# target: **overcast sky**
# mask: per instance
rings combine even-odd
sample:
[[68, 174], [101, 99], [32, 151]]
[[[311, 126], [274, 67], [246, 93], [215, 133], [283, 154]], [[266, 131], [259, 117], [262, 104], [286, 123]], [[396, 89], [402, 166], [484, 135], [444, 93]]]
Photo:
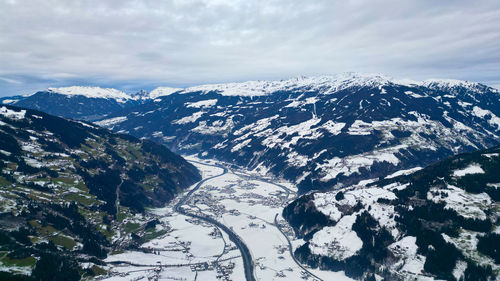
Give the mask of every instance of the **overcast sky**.
[[202, 0], [144, 1], [112, 0], [81, 1], [73, 0], [0, 0], [0, 96], [27, 93], [50, 86], [81, 85], [95, 85], [119, 88], [128, 91], [159, 86], [185, 86], [204, 83], [253, 80], [281, 79], [301, 75], [332, 74], [349, 71], [369, 73], [380, 73], [398, 78], [424, 79], [429, 78], [453, 78], [482, 82], [500, 89], [500, 0], [458, 0], [373, 1], [355, 0], [262, 0]]

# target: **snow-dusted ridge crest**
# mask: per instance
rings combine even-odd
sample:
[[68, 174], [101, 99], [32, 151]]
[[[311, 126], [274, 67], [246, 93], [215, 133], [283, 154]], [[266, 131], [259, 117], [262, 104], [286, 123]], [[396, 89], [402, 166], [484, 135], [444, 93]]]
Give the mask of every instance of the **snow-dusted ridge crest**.
[[181, 88], [165, 87], [157, 87], [146, 96], [146, 98], [153, 99], [163, 96], [165, 96], [170, 95], [174, 93], [183, 91], [185, 89]]
[[[422, 81], [418, 81], [407, 79], [397, 79], [380, 74], [370, 74], [348, 72], [334, 75], [308, 76], [300, 76], [284, 80], [268, 81], [261, 80], [232, 83], [209, 84], [190, 87], [181, 92], [194, 92], [199, 91], [203, 92], [218, 91], [221, 95], [230, 96], [262, 96], [285, 90], [297, 90], [320, 91], [325, 94], [332, 93], [351, 87], [381, 87], [385, 85], [398, 85], [410, 87], [418, 87], [422, 86], [426, 87], [443, 89], [460, 87], [475, 91], [489, 87], [476, 82], [472, 82], [452, 79], [430, 79]], [[494, 91], [499, 92], [495, 88]]]
[[87, 86], [70, 86], [72, 87], [48, 88], [49, 93], [50, 92], [70, 96], [84, 96], [90, 98], [97, 98], [114, 99], [119, 102], [124, 102], [134, 99], [126, 93], [116, 89], [112, 88], [106, 88]]
[[380, 74], [369, 74], [348, 72], [332, 75], [306, 76], [300, 76], [288, 79], [271, 81], [259, 80], [242, 82], [209, 84], [200, 85], [184, 88], [177, 88], [160, 86], [142, 96], [137, 96], [131, 95], [117, 89], [85, 86], [76, 86], [56, 88], [48, 88], [49, 92], [72, 96], [79, 95], [91, 98], [99, 98], [114, 99], [120, 102], [125, 102], [129, 100], [148, 99], [154, 99], [176, 93], [203, 92], [217, 91], [219, 94], [227, 96], [263, 96], [271, 94], [275, 92], [286, 90], [295, 90], [320, 91], [325, 94], [332, 93], [351, 87], [381, 87], [385, 85], [398, 85], [410, 87], [426, 87], [440, 89], [464, 88], [471, 91], [476, 92], [489, 88], [498, 93], [498, 90], [479, 83], [453, 79], [429, 79], [422, 81], [418, 81], [407, 79], [398, 79]]

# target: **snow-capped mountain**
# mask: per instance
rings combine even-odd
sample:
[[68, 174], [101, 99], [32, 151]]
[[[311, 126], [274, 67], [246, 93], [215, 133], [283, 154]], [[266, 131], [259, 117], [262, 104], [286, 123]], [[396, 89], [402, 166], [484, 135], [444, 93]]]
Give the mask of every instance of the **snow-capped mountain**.
[[198, 86], [175, 92], [168, 91], [168, 95], [157, 97], [154, 102], [145, 103], [141, 106], [116, 112], [97, 124], [140, 137], [150, 138], [168, 145], [173, 149], [185, 153], [199, 153], [199, 157], [213, 157], [247, 167], [254, 170], [284, 177], [298, 184], [302, 192], [312, 189], [326, 189], [352, 184], [364, 179], [375, 178], [400, 170], [423, 166], [457, 153], [489, 147], [498, 143], [500, 134], [500, 94], [497, 90], [478, 83], [452, 80], [429, 80], [421, 82], [398, 80], [378, 75], [365, 75], [349, 73], [335, 76], [303, 77], [280, 81], [262, 81]]
[[167, 95], [185, 90], [180, 88], [159, 87], [150, 92], [142, 90], [135, 93], [129, 94], [119, 90], [111, 88], [107, 88], [83, 86], [70, 86], [72, 87], [49, 88], [43, 91], [39, 91], [33, 94], [24, 96], [5, 97], [0, 99], [0, 104], [10, 104], [33, 109], [41, 110], [50, 114], [56, 115], [61, 117], [91, 121], [104, 118], [109, 114], [124, 108], [128, 108], [144, 104], [155, 100], [159, 97]]
[[116, 89], [95, 87], [71, 86], [73, 87], [54, 88], [50, 88], [44, 91], [40, 91], [30, 95], [19, 97], [15, 99], [5, 98], [1, 103], [16, 105], [22, 107], [40, 110], [55, 115], [68, 118], [86, 120], [88, 121], [103, 118], [108, 114], [115, 111], [140, 104], [139, 99]]
[[430, 79], [422, 81], [417, 81], [406, 79], [396, 79], [380, 74], [368, 74], [347, 72], [342, 74], [332, 75], [315, 76], [309, 77], [305, 76], [295, 77], [287, 80], [271, 81], [250, 81], [237, 83], [215, 84], [209, 84], [196, 86], [185, 88], [158, 87], [149, 94], [149, 98], [154, 98], [167, 95], [178, 92], [186, 93], [199, 91], [206, 93], [212, 91], [216, 91], [222, 95], [227, 96], [263, 96], [272, 94], [276, 92], [293, 90], [316, 91], [320, 91], [324, 94], [334, 93], [346, 88], [359, 86], [357, 87], [377, 86], [389, 84], [394, 84], [402, 86], [422, 86], [437, 89], [442, 89], [465, 88], [472, 91], [484, 91], [487, 86], [477, 83], [460, 80], [450, 79]]
[[418, 171], [400, 171], [375, 182], [365, 182], [339, 190], [322, 193], [310, 193], [299, 198], [285, 208], [283, 215], [293, 227], [297, 235], [306, 241], [294, 251], [296, 256], [302, 263], [325, 270], [344, 271], [349, 276], [358, 280], [373, 278], [375, 274], [388, 280], [498, 280], [500, 269], [499, 201], [500, 197], [500, 146], [489, 149], [455, 156]]
[[112, 99], [118, 102], [123, 103], [127, 102], [129, 100], [133, 100], [132, 96], [125, 93], [116, 89], [110, 88], [91, 87], [77, 86], [72, 86], [70, 87], [52, 88], [48, 88], [48, 92], [60, 94], [68, 96], [83, 96], [89, 98], [93, 98]]
[[[239, 83], [215, 84], [202, 85], [188, 88], [183, 92], [195, 92], [199, 91], [204, 92], [216, 91], [225, 96], [264, 96], [283, 91], [288, 91], [292, 90], [297, 91], [301, 90], [307, 92], [316, 91], [320, 91], [324, 94], [333, 93], [349, 87], [358, 86], [373, 86], [387, 83], [392, 79], [382, 75], [375, 75], [355, 73], [344, 73], [336, 75], [315, 76], [311, 77], [304, 76], [296, 77], [291, 79], [275, 81], [250, 81]], [[419, 82], [406, 81], [402, 83], [417, 83]]]

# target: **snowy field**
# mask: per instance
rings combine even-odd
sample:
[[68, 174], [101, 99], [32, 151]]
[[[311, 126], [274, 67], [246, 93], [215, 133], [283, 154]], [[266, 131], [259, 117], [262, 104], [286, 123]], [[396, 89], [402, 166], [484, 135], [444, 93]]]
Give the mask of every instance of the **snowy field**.
[[[107, 258], [105, 262], [120, 262], [110, 266], [113, 276], [109, 276], [102, 280], [153, 280], [157, 278], [161, 280], [223, 280], [221, 270], [230, 268], [229, 280], [244, 280], [243, 265], [240, 252], [230, 240], [226, 234], [210, 224], [174, 212], [173, 207], [182, 196], [164, 208], [151, 209], [150, 212], [156, 214], [160, 218], [161, 226], [157, 224], [157, 230], [163, 230], [167, 233], [142, 245], [138, 251], [128, 251], [111, 255]], [[222, 173], [223, 169], [213, 168], [202, 172], [204, 179]]]
[[[308, 273], [295, 262], [290, 254], [287, 238], [281, 233], [274, 219], [289, 237], [293, 245], [301, 246], [300, 241], [294, 242], [291, 229], [282, 217], [281, 212], [286, 205], [296, 197], [296, 187], [285, 182], [276, 182], [276, 179], [257, 177], [256, 174], [240, 170], [234, 171], [230, 170], [225, 174], [207, 181], [195, 192], [188, 203], [190, 210], [211, 216], [230, 228], [238, 235], [249, 248], [255, 264], [255, 276], [257, 280], [350, 280], [342, 273], [328, 272], [306, 269], [313, 274]], [[214, 167], [194, 163], [203, 173], [214, 174], [209, 171]], [[188, 157], [187, 159], [196, 160]]]
[[[201, 172], [204, 179], [215, 177], [204, 182], [189, 198], [182, 207], [190, 213], [212, 217], [229, 228], [240, 237], [249, 249], [255, 266], [254, 272], [256, 280], [351, 280], [341, 272], [336, 273], [316, 270], [298, 265], [291, 256], [287, 236], [294, 249], [302, 244], [302, 240], [295, 240], [293, 232], [281, 215], [282, 208], [296, 197], [296, 187], [287, 182], [282, 183], [270, 178], [260, 178], [256, 174], [246, 171], [228, 169], [225, 174], [222, 168], [213, 166], [222, 164], [211, 160], [200, 160], [193, 157], [187, 157]], [[142, 245], [139, 250], [117, 253], [108, 257], [105, 261], [114, 263], [110, 268], [114, 275], [103, 280], [146, 280], [150, 279], [167, 280], [245, 280], [243, 264], [240, 251], [224, 232], [209, 223], [176, 213], [173, 207], [185, 194], [164, 208], [149, 210], [160, 217], [161, 224], [156, 229], [165, 230], [166, 234]]]

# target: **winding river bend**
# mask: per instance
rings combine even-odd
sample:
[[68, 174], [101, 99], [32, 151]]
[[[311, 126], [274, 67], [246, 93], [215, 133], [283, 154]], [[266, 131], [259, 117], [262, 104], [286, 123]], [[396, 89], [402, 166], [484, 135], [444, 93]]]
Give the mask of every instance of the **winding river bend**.
[[[221, 174], [209, 177], [201, 181], [191, 190], [175, 205], [174, 210], [175, 211], [187, 216], [192, 216], [190, 217], [201, 219], [217, 226], [227, 233], [232, 241], [236, 244], [242, 255], [245, 272], [245, 279], [248, 281], [256, 280], [254, 273], [254, 263], [249, 248], [237, 234], [225, 225], [208, 216], [202, 216], [190, 213], [184, 210], [181, 206], [185, 204], [194, 193], [206, 182], [210, 180], [227, 174], [228, 170], [226, 167], [219, 165], [212, 165], [192, 160], [189, 161], [195, 164], [199, 164], [224, 169]], [[279, 213], [275, 214], [273, 222], [265, 222], [269, 225], [276, 228], [279, 232], [286, 239], [289, 253], [291, 257], [298, 267], [302, 270], [305, 275], [307, 275], [315, 280], [322, 280], [321, 278], [311, 272], [296, 260], [293, 251], [293, 247], [289, 238], [285, 232], [283, 231], [278, 222]], [[245, 175], [250, 179], [263, 182], [278, 188], [275, 189], [281, 189], [285, 192], [287, 201], [295, 199], [296, 195], [296, 192], [281, 184], [253, 175]]]
[[195, 192], [201, 187], [203, 183], [214, 178], [219, 177], [227, 173], [227, 168], [221, 166], [217, 166], [213, 165], [203, 164], [204, 165], [216, 167], [224, 169], [222, 173], [218, 175], [209, 177], [204, 179], [197, 183], [195, 187], [188, 192], [173, 208], [174, 211], [187, 216], [205, 221], [218, 227], [228, 234], [230, 240], [234, 242], [240, 251], [242, 256], [244, 266], [245, 278], [248, 281], [256, 281], [254, 274], [254, 264], [249, 250], [246, 244], [242, 241], [240, 237], [229, 228], [221, 223], [207, 216], [203, 216], [195, 214], [192, 214], [184, 210], [182, 207], [189, 199], [191, 195]]

